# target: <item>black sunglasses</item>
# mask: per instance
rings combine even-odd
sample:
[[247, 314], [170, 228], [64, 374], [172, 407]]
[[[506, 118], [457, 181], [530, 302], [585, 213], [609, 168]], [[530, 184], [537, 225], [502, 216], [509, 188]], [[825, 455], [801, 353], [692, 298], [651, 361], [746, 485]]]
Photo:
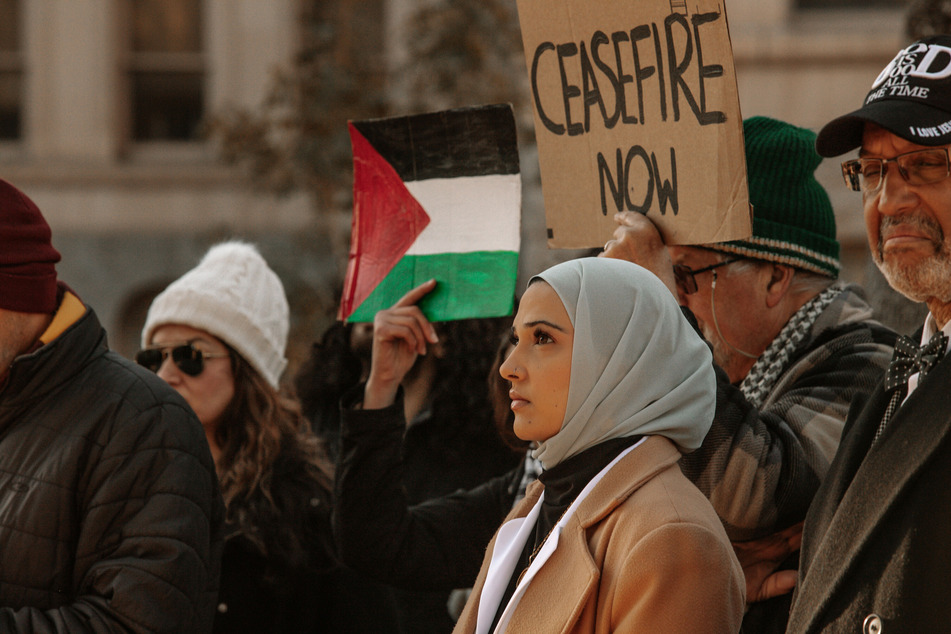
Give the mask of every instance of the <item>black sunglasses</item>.
[[673, 266], [675, 280], [678, 286], [683, 293], [689, 295], [697, 292], [698, 288], [696, 280], [694, 276], [698, 274], [717, 269], [717, 268], [745, 259], [742, 257], [735, 257], [724, 261], [695, 270], [683, 264], [678, 264]]
[[135, 362], [153, 372], [158, 372], [166, 358], [170, 355], [177, 368], [185, 374], [194, 377], [199, 375], [203, 372], [205, 359], [230, 357], [230, 353], [213, 353], [205, 352], [195, 347], [191, 341], [180, 345], [147, 348], [137, 352], [134, 357]]

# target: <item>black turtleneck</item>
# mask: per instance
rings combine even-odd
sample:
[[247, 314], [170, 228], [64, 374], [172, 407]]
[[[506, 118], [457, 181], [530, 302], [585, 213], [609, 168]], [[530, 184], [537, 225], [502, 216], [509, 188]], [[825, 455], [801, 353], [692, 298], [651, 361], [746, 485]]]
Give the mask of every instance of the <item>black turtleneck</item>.
[[632, 436], [604, 441], [564, 460], [543, 472], [538, 478], [544, 485], [544, 499], [536, 522], [533, 540], [528, 540], [525, 546], [497, 610], [490, 632], [496, 627], [505, 608], [513, 595], [519, 579], [532, 562], [535, 554], [554, 527], [583, 489], [597, 474], [623, 451], [640, 440], [642, 436]]

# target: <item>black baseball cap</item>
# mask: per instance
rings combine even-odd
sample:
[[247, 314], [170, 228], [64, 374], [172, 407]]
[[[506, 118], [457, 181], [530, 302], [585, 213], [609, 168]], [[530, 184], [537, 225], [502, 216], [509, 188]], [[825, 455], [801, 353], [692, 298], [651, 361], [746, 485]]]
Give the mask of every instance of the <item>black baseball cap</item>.
[[832, 120], [821, 129], [816, 140], [816, 150], [823, 157], [838, 156], [860, 146], [865, 123], [871, 122], [906, 140], [919, 145], [932, 146], [951, 144], [951, 35], [935, 35], [920, 40], [901, 50], [876, 78], [861, 108]]

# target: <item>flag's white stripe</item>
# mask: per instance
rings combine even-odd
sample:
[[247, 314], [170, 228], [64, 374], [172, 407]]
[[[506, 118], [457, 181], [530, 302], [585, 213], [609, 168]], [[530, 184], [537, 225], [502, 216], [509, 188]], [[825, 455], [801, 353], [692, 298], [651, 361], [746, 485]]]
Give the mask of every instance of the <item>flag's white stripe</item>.
[[520, 244], [520, 230], [521, 183], [520, 174], [431, 179], [406, 182], [406, 186], [432, 220], [410, 248], [406, 255], [427, 255], [450, 252], [461, 253], [480, 251], [518, 251]]

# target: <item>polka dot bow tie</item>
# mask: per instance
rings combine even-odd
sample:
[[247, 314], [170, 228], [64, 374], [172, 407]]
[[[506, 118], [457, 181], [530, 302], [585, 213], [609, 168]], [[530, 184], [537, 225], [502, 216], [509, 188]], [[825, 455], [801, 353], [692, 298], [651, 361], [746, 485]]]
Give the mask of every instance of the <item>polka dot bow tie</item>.
[[902, 335], [897, 341], [893, 357], [886, 371], [884, 383], [884, 387], [888, 391], [906, 383], [911, 375], [918, 371], [922, 378], [944, 355], [947, 349], [948, 337], [940, 332], [933, 336], [929, 342], [920, 348], [912, 338]]

